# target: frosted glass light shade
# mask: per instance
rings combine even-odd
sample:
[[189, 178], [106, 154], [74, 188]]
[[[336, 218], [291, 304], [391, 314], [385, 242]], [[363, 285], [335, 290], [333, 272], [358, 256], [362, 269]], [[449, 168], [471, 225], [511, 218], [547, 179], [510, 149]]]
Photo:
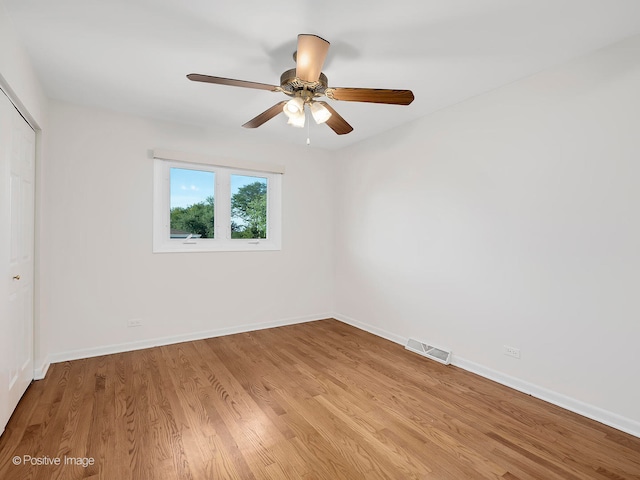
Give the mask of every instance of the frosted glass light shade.
[[317, 124], [325, 123], [332, 115], [330, 111], [323, 105], [319, 103], [315, 102], [310, 104], [310, 108], [312, 115], [314, 119]]
[[295, 97], [287, 102], [283, 107], [283, 112], [289, 116], [294, 115], [303, 112], [304, 108], [304, 102], [301, 97]]
[[305, 115], [304, 110], [296, 114], [292, 114], [288, 115], [289, 118], [287, 123], [295, 127], [299, 128], [303, 128], [305, 124]]

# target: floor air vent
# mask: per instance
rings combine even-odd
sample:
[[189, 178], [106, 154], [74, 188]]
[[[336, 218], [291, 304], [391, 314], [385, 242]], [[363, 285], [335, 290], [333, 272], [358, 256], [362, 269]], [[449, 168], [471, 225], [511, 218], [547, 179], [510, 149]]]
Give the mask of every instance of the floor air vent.
[[408, 350], [447, 365], [450, 363], [451, 352], [423, 343], [413, 339], [409, 339], [405, 347]]

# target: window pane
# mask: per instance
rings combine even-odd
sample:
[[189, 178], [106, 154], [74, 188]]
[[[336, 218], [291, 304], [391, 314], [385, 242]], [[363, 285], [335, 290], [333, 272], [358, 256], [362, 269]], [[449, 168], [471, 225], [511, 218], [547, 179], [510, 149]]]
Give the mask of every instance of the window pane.
[[241, 238], [250, 239], [266, 239], [267, 225], [267, 178], [232, 174], [231, 177], [231, 236], [235, 239]]
[[170, 239], [186, 239], [190, 234], [194, 238], [214, 238], [214, 189], [215, 181], [213, 172], [187, 169], [170, 168]]

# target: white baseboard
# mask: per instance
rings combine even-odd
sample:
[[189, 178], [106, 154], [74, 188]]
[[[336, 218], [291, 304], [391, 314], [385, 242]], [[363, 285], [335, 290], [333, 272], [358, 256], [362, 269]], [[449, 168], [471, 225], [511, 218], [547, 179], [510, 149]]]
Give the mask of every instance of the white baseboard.
[[[465, 370], [550, 403], [624, 432], [640, 438], [640, 422], [633, 420], [584, 402], [502, 373], [452, 354], [451, 364]], [[340, 314], [333, 314], [333, 318], [358, 328], [401, 345], [405, 345], [408, 339], [379, 328]]]
[[640, 423], [612, 412], [545, 388], [519, 379], [491, 369], [465, 359], [452, 355], [451, 364], [463, 369], [547, 402], [614, 428], [640, 438]]
[[42, 367], [35, 369], [34, 374], [36, 380], [43, 379], [45, 376], [50, 364], [99, 356], [125, 352], [184, 342], [235, 334], [240, 333], [259, 330], [332, 318], [331, 314], [319, 314], [258, 323], [248, 324], [224, 328], [165, 337], [152, 338], [134, 342], [123, 343], [56, 353], [49, 355]]
[[49, 361], [45, 361], [40, 367], [34, 369], [34, 380], [40, 380], [44, 379], [48, 370], [50, 366], [50, 362]]
[[402, 345], [406, 344], [408, 339], [379, 328], [356, 320], [350, 317], [343, 315], [334, 313], [331, 317], [337, 320], [373, 334], [399, 344]]

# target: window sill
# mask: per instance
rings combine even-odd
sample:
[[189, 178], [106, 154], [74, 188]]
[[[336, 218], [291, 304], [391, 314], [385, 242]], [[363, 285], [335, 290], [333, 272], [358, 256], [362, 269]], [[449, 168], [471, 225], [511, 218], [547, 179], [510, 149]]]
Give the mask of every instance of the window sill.
[[228, 240], [218, 242], [214, 240], [205, 241], [201, 241], [193, 243], [187, 243], [180, 240], [164, 242], [158, 245], [154, 244], [153, 253], [179, 253], [202, 252], [226, 252], [249, 251], [276, 251], [281, 250], [281, 245], [273, 241], [263, 240], [258, 241], [244, 240]]

